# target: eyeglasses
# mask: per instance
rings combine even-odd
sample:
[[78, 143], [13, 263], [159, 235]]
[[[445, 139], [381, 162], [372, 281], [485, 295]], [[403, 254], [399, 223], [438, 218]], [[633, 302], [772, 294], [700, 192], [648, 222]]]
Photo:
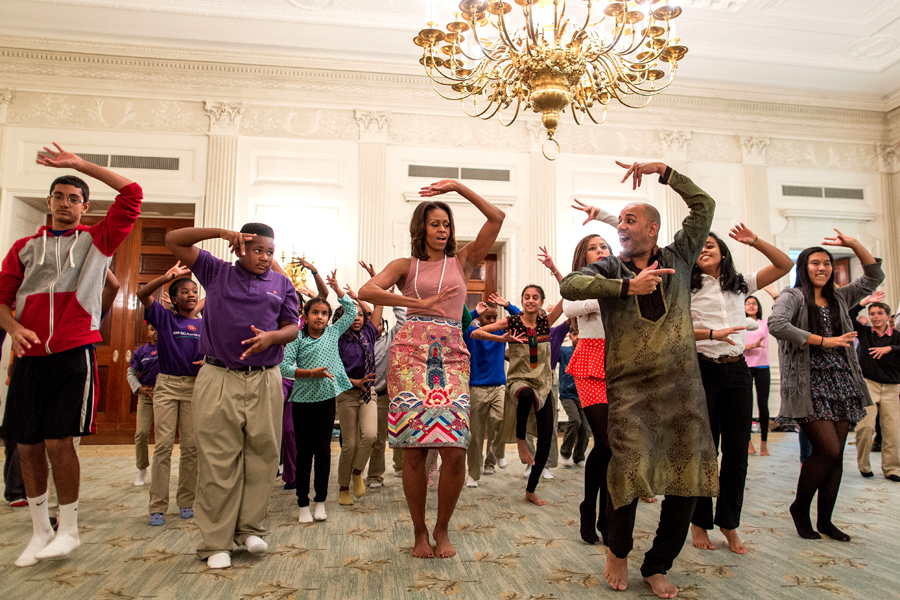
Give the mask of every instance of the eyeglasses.
[[51, 194], [52, 200], [58, 203], [62, 203], [66, 200], [69, 204], [76, 205], [83, 203], [84, 201], [81, 197], [73, 195], [67, 197], [59, 192]]

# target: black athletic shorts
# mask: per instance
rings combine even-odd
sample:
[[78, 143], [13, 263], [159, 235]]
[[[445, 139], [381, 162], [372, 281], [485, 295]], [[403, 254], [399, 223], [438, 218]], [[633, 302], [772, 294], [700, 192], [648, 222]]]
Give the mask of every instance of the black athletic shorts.
[[84, 346], [51, 355], [16, 358], [8, 392], [1, 433], [4, 439], [22, 444], [37, 444], [49, 439], [62, 439], [72, 436], [83, 436], [96, 432], [95, 418], [99, 395], [98, 375], [96, 361], [96, 352], [94, 346]]

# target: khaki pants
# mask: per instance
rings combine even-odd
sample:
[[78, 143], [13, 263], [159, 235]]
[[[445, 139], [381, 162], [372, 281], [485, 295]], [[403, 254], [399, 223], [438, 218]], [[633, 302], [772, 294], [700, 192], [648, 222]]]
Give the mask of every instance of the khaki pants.
[[153, 400], [147, 394], [139, 393], [137, 407], [135, 439], [135, 448], [136, 468], [139, 470], [146, 469], [149, 465], [148, 444], [151, 427], [153, 423]]
[[[384, 390], [383, 392], [377, 394], [377, 432], [370, 459], [367, 476], [367, 483], [383, 483], [383, 476], [386, 469], [385, 453], [387, 448], [388, 428], [388, 418], [390, 406], [390, 398]], [[402, 449], [392, 449], [394, 472], [402, 471]]]
[[352, 388], [336, 397], [336, 415], [340, 424], [342, 445], [338, 465], [338, 482], [340, 487], [349, 487], [353, 470], [363, 470], [369, 460], [375, 441], [378, 423], [377, 405], [375, 401], [364, 402], [358, 388]]
[[153, 411], [155, 435], [155, 442], [151, 474], [149, 513], [166, 513], [169, 503], [171, 457], [177, 429], [179, 434], [180, 457], [179, 468], [179, 478], [176, 499], [179, 508], [193, 508], [197, 486], [197, 449], [194, 438], [193, 411], [192, 402], [196, 377], [159, 374], [155, 386], [153, 400]]
[[872, 470], [869, 458], [874, 437], [876, 416], [880, 415], [883, 442], [881, 452], [882, 466], [882, 471], [885, 477], [892, 475], [900, 475], [900, 443], [900, 387], [896, 384], [884, 384], [865, 379], [874, 406], [866, 407], [867, 415], [856, 427], [856, 440], [858, 467], [861, 472], [870, 473]]
[[197, 553], [201, 560], [220, 552], [232, 552], [233, 544], [242, 545], [248, 536], [265, 534], [264, 521], [278, 466], [284, 402], [280, 372], [277, 367], [262, 371], [240, 372], [205, 364], [197, 376], [194, 399], [194, 429], [198, 452], [199, 477], [195, 505], [196, 518], [203, 540]]
[[503, 419], [505, 396], [505, 386], [499, 386], [470, 386], [469, 392], [470, 404], [470, 439], [467, 452], [468, 475], [476, 481], [480, 480], [483, 459], [483, 447], [486, 436], [489, 441], [488, 457], [494, 461], [484, 463], [492, 466], [496, 463], [497, 455], [503, 458], [505, 449], [498, 431]]

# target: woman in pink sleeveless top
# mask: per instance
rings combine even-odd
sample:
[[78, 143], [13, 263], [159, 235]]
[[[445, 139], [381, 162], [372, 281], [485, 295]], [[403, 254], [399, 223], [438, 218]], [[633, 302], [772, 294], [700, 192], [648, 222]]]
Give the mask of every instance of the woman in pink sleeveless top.
[[[404, 449], [403, 484], [414, 527], [415, 545], [411, 554], [418, 558], [449, 557], [456, 555], [448, 536], [448, 525], [466, 477], [466, 450], [469, 439], [469, 354], [463, 342], [461, 324], [467, 282], [472, 272], [484, 260], [498, 235], [506, 214], [462, 184], [452, 180], [443, 180], [419, 190], [422, 197], [431, 197], [450, 192], [457, 192], [488, 218], [474, 241], [457, 251], [452, 210], [445, 202], [424, 201], [415, 208], [410, 224], [411, 258], [395, 259], [358, 291], [359, 298], [377, 305], [407, 307], [408, 319], [396, 336], [390, 350], [387, 383], [391, 404], [388, 422], [390, 447]], [[438, 514], [433, 533], [436, 546], [433, 551], [425, 519], [427, 488], [426, 458], [429, 448], [438, 448], [443, 462], [438, 492]], [[387, 292], [396, 284], [402, 295]]]

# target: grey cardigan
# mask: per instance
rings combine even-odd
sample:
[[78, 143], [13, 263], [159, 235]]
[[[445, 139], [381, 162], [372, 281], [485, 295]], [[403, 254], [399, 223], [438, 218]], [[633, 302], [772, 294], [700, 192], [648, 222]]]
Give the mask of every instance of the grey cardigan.
[[[810, 385], [810, 347], [805, 343], [810, 335], [807, 310], [802, 292], [799, 288], [790, 288], [781, 292], [777, 298], [768, 321], [769, 332], [778, 340], [778, 354], [781, 384], [781, 402], [780, 417], [794, 419], [806, 417], [814, 414]], [[840, 314], [841, 333], [854, 331], [849, 314], [849, 308], [874, 291], [885, 278], [879, 258], [876, 263], [863, 267], [864, 275], [843, 288], [835, 289]], [[842, 348], [851, 370], [854, 383], [863, 395], [867, 406], [873, 405], [853, 346]]]

